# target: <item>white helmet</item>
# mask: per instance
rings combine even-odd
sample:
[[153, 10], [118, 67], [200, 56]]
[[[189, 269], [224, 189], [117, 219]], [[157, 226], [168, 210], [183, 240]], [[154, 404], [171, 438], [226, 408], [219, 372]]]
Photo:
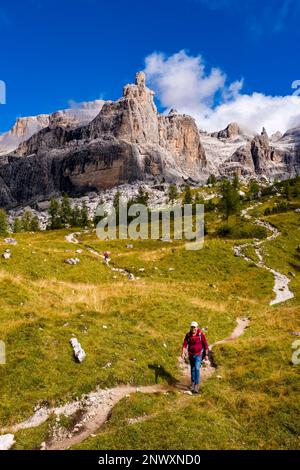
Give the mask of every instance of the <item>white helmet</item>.
[[194, 327], [198, 327], [198, 323], [194, 321], [190, 323], [192, 324], [189, 326]]

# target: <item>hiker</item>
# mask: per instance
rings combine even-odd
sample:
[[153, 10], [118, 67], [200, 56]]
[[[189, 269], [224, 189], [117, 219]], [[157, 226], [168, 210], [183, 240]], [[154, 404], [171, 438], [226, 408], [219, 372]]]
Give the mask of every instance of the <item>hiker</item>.
[[110, 254], [110, 252], [106, 251], [103, 253], [104, 259], [104, 261], [107, 265], [109, 260]]
[[200, 370], [202, 359], [208, 360], [208, 343], [204, 333], [198, 326], [197, 322], [193, 321], [190, 326], [190, 331], [186, 335], [182, 346], [181, 357], [184, 359], [187, 350], [191, 367], [191, 391], [194, 393], [199, 393], [200, 375]]

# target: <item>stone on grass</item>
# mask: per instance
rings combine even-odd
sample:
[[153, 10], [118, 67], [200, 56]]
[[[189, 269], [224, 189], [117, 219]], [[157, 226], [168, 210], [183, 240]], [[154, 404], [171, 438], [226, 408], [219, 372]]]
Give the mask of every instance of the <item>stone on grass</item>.
[[6, 434], [0, 436], [0, 450], [8, 450], [13, 446], [15, 442], [15, 438], [13, 434]]
[[17, 245], [17, 243], [18, 243], [16, 239], [12, 238], [5, 238], [4, 241], [5, 244]]
[[85, 359], [86, 355], [85, 351], [83, 349], [77, 339], [78, 338], [71, 338], [70, 340], [70, 344], [72, 345], [74, 353], [74, 357], [78, 360], [77, 361], [81, 363]]
[[6, 259], [10, 259], [11, 257], [11, 251], [8, 249], [6, 249], [2, 255], [3, 258]]
[[79, 263], [80, 261], [80, 259], [78, 258], [68, 258], [64, 260], [65, 262], [66, 263], [71, 265], [75, 265]]

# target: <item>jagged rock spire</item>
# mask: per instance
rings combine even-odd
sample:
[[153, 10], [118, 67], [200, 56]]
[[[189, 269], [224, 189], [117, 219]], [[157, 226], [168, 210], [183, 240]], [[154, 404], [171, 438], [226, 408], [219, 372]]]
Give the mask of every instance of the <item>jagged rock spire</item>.
[[135, 82], [136, 85], [141, 87], [145, 87], [146, 85], [146, 76], [144, 72], [142, 71], [140, 71], [136, 73]]

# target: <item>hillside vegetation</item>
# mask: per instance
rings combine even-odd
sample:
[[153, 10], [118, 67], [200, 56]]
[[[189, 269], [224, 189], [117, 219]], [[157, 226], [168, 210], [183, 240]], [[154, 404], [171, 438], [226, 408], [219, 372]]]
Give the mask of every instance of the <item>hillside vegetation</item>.
[[[83, 449], [299, 449], [299, 366], [291, 364], [292, 344], [296, 337], [290, 333], [299, 331], [300, 266], [299, 237], [299, 214], [294, 210], [300, 206], [298, 193], [289, 195], [290, 207], [284, 212], [265, 214], [265, 210], [285, 200], [285, 193], [275, 196], [263, 195], [255, 202], [262, 202], [251, 213], [275, 225], [281, 232], [279, 237], [262, 245], [265, 263], [290, 277], [290, 287], [295, 297], [289, 301], [273, 306], [268, 305], [274, 297], [272, 274], [232, 254], [234, 245], [252, 240], [253, 223], [233, 214], [228, 223], [243, 228], [243, 240], [237, 239], [241, 231], [222, 237], [217, 229], [224, 223], [218, 211], [208, 211], [206, 218], [207, 233], [203, 249], [196, 251], [185, 250], [184, 241], [167, 242], [151, 240], [132, 241], [133, 248], [127, 248], [127, 240], [100, 241], [93, 230], [81, 231], [78, 244], [70, 244], [64, 237], [71, 232], [65, 229], [42, 232], [14, 234], [19, 244], [11, 247], [11, 259], [0, 258], [0, 339], [6, 343], [7, 363], [0, 366], [0, 426], [4, 429], [32, 415], [37, 404], [59, 405], [94, 390], [97, 385], [103, 388], [123, 384], [145, 385], [155, 383], [154, 365], [159, 365], [173, 377], [180, 378], [177, 360], [183, 338], [191, 320], [197, 320], [202, 327], [207, 327], [209, 344], [227, 337], [234, 328], [237, 316], [250, 318], [250, 325], [243, 336], [231, 343], [214, 347], [214, 359], [217, 365], [216, 373], [203, 383], [201, 396], [191, 396], [175, 390], [167, 393], [144, 394], [136, 393], [124, 398], [114, 408], [110, 419], [96, 434], [75, 447]], [[16, 449], [38, 448], [50, 435], [53, 423], [51, 419], [37, 428], [20, 431], [16, 434]], [[90, 252], [90, 247], [101, 254], [105, 249], [111, 251], [111, 265], [132, 272], [138, 279], [132, 281], [105, 266], [101, 258]], [[74, 361], [69, 340], [74, 334], [88, 355], [80, 365]], [[63, 260], [76, 256], [81, 259], [78, 265], [68, 265]], [[255, 252], [249, 247], [247, 254], [255, 261]], [[2, 236], [0, 246], [2, 253], [7, 247]], [[167, 381], [162, 374], [158, 382]]]

